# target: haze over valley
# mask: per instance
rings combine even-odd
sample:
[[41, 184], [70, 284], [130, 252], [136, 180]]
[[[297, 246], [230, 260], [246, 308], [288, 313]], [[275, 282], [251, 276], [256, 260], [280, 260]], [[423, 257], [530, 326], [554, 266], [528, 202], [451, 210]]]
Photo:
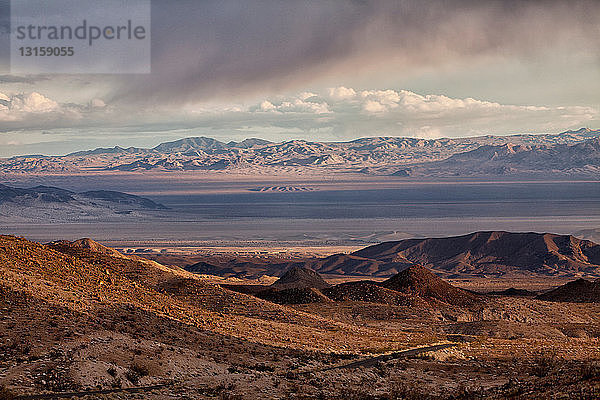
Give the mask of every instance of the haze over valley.
[[0, 400], [66, 399], [373, 400], [503, 400], [600, 399], [600, 34], [600, 3], [596, 0], [543, 0], [188, 1], [0, 0]]

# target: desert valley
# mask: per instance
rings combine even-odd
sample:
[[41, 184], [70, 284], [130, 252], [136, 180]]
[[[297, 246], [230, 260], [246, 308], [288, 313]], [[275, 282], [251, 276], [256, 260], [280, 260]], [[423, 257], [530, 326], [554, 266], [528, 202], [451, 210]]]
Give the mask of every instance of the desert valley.
[[[358, 163], [359, 150], [334, 164], [295, 161], [300, 153], [312, 161], [331, 151], [305, 143], [269, 144], [261, 140], [227, 145], [194, 137], [152, 149], [102, 149], [61, 157], [17, 157], [2, 161], [0, 262], [1, 398], [336, 398], [343, 399], [598, 398], [600, 389], [600, 265], [598, 184], [594, 179], [598, 159], [589, 154], [577, 165], [578, 145], [597, 155], [597, 131], [581, 130], [557, 135], [470, 139], [459, 145], [413, 144], [419, 162], [402, 160], [409, 152], [406, 147], [388, 148], [404, 139], [374, 139], [369, 142], [386, 143], [385, 158]], [[221, 163], [233, 154], [260, 154], [268, 150], [277, 162]], [[532, 153], [558, 161], [565, 153], [565, 165], [555, 170], [533, 171]], [[412, 176], [435, 166], [450, 166], [442, 176]], [[189, 161], [157, 167], [160, 157]], [[469, 162], [494, 168], [474, 169]], [[186, 170], [194, 163], [208, 168]], [[217, 162], [223, 170], [211, 170]]]
[[600, 393], [600, 0], [338, 0], [332, 1], [0, 0], [0, 400], [72, 399], [227, 400], [599, 400]]

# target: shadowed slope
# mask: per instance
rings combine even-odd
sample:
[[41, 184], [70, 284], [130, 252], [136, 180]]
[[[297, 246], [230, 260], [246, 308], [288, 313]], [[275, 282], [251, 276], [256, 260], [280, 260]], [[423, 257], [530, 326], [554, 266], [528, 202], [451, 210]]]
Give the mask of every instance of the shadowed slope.
[[566, 302], [591, 303], [600, 303], [600, 281], [594, 281], [594, 282], [583, 279], [577, 279], [539, 296], [537, 298], [541, 300], [551, 301]]
[[420, 266], [413, 266], [403, 271], [391, 278], [381, 283], [381, 286], [398, 292], [417, 296], [424, 299], [435, 299], [449, 304], [460, 305], [466, 305], [475, 303], [480, 299], [477, 295], [455, 287], [444, 281], [427, 269]]
[[592, 274], [600, 274], [600, 245], [568, 235], [529, 233], [514, 233], [499, 231], [486, 231], [460, 236], [443, 238], [415, 239], [384, 243], [363, 249], [351, 255], [386, 262], [411, 262], [440, 271], [475, 274], [505, 274], [515, 272], [530, 272], [549, 275], [572, 274], [578, 272], [584, 272]]
[[308, 289], [312, 288], [321, 289], [329, 287], [331, 286], [316, 272], [307, 268], [297, 267], [293, 267], [286, 272], [283, 276], [271, 285], [272, 288], [283, 290], [284, 289]]
[[323, 294], [335, 301], [359, 301], [363, 302], [383, 304], [403, 306], [413, 306], [416, 304], [424, 305], [424, 301], [418, 297], [403, 293], [383, 287], [374, 282], [368, 281], [358, 281], [345, 283], [323, 290]]

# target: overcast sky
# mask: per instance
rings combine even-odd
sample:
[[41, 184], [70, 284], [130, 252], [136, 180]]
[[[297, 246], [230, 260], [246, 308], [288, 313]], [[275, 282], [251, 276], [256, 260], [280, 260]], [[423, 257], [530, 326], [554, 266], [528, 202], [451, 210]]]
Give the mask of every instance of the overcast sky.
[[[0, 50], [0, 87], [0, 156], [37, 153], [58, 154], [102, 146], [148, 146], [187, 136], [208, 136], [223, 140], [240, 140], [251, 136], [274, 140], [346, 140], [368, 136], [388, 136], [449, 137], [497, 134], [558, 132], [583, 127], [600, 128], [600, 1], [487, 1], [483, 0], [353, 1], [152, 1], [152, 73], [136, 75], [10, 75], [4, 53]], [[6, 42], [6, 15], [0, 15], [0, 46]]]

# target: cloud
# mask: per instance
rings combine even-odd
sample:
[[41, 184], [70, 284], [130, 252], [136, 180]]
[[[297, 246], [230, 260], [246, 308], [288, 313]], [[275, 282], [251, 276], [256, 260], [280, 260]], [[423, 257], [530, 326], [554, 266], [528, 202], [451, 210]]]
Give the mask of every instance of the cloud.
[[176, 126], [181, 127], [194, 127], [199, 131], [218, 133], [247, 131], [251, 134], [273, 139], [271, 135], [275, 132], [285, 139], [297, 137], [314, 140], [333, 139], [344, 140], [367, 136], [379, 136], [454, 137], [467, 135], [554, 132], [598, 123], [599, 111], [593, 107], [571, 106], [550, 107], [543, 105], [514, 105], [470, 98], [454, 98], [439, 94], [420, 94], [405, 90], [361, 90], [345, 87], [335, 87], [324, 90], [320, 93], [305, 92], [286, 97], [278, 96], [261, 100], [252, 106], [218, 111], [206, 109], [195, 114], [193, 119], [181, 115]]
[[[209, 99], [298, 90], [328, 77], [346, 81], [361, 74], [380, 77], [382, 72], [403, 75], [419, 68], [442, 68], [456, 64], [468, 66], [488, 57], [528, 59], [549, 50], [556, 51], [563, 45], [565, 58], [578, 53], [600, 54], [600, 2], [593, 0], [576, 0], [569, 2], [558, 0], [519, 1], [515, 0], [411, 0], [294, 2], [264, 1], [247, 8], [236, 2], [182, 0], [176, 1], [157, 0], [153, 2], [152, 46], [152, 74], [145, 76], [133, 76], [123, 80], [116, 79], [110, 98], [111, 102], [154, 104], [158, 102], [186, 103]], [[352, 95], [341, 90], [334, 96]]]
[[[598, 110], [592, 107], [570, 106], [552, 107], [533, 105], [513, 105], [468, 98], [452, 98], [444, 95], [434, 94], [423, 95], [405, 90], [357, 90], [345, 87], [329, 88], [324, 94], [312, 96], [320, 99], [319, 110], [327, 110], [327, 118], [320, 118], [316, 109], [312, 108], [276, 106], [269, 102], [280, 115], [264, 122], [274, 125], [289, 126], [288, 113], [293, 113], [293, 119], [299, 128], [309, 126], [312, 131], [320, 130], [331, 131], [342, 137], [394, 135], [404, 135], [425, 137], [440, 136], [462, 136], [475, 133], [542, 132], [559, 130], [588, 123], [598, 117]], [[278, 101], [281, 105], [301, 103], [297, 97]]]
[[141, 132], [189, 130], [191, 135], [221, 136], [228, 135], [262, 137], [268, 139], [287, 139], [298, 138], [314, 140], [346, 140], [368, 136], [454, 137], [467, 135], [554, 132], [598, 123], [599, 111], [592, 107], [576, 106], [514, 105], [469, 98], [454, 98], [439, 94], [419, 94], [408, 90], [376, 89], [362, 90], [345, 87], [335, 87], [318, 92], [301, 92], [295, 95], [262, 99], [251, 105], [234, 104], [208, 106], [202, 102], [198, 107], [190, 106], [175, 113], [169, 107], [163, 108], [159, 106], [133, 113], [106, 104], [103, 100], [95, 98], [83, 104], [61, 104], [38, 93], [0, 95], [0, 117], [5, 131], [13, 129], [46, 130], [52, 133], [58, 128], [71, 129], [73, 133], [121, 130], [126, 138]]
[[38, 129], [51, 129], [59, 127], [98, 126], [99, 122], [113, 111], [101, 99], [95, 98], [84, 105], [69, 103], [60, 103], [38, 92], [29, 92], [27, 93], [16, 93], [8, 94], [0, 93], [0, 121], [2, 125], [1, 131]]
[[351, 88], [347, 88], [343, 86], [339, 86], [341, 87], [329, 88], [328, 93], [329, 97], [335, 100], [342, 100], [354, 98], [356, 96], [356, 92], [355, 90]]
[[256, 107], [252, 107], [251, 110], [258, 112], [291, 113], [325, 114], [330, 113], [328, 104], [318, 96], [313, 93], [307, 93], [305, 92], [298, 95], [297, 97], [284, 99], [277, 101], [264, 100]]
[[16, 121], [24, 119], [33, 114], [39, 114], [55, 112], [59, 110], [59, 106], [58, 103], [36, 92], [32, 92], [27, 94], [18, 94], [10, 96], [0, 93], [0, 120], [9, 121]]

